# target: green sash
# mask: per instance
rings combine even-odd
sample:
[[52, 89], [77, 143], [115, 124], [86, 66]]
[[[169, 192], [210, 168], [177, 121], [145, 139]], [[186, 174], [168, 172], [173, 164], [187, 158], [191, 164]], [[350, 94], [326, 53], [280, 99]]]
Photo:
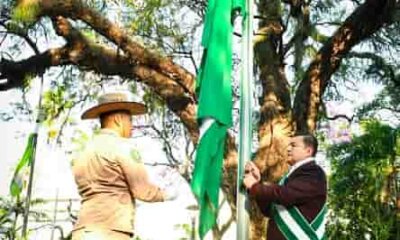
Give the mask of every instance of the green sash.
[[[304, 217], [298, 209], [297, 207], [293, 207], [287, 208], [281, 205], [277, 204], [272, 204], [272, 208], [273, 218], [278, 227], [284, 236], [289, 240], [322, 240], [326, 239], [325, 234], [326, 217], [327, 213], [327, 208], [326, 203], [322, 208], [318, 214], [310, 224]], [[280, 180], [279, 185], [283, 185], [288, 177], [286, 175]]]

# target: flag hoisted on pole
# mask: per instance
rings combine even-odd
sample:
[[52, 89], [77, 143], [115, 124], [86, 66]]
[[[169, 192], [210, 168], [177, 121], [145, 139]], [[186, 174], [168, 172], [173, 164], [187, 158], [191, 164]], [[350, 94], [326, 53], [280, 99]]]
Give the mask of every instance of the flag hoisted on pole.
[[246, 193], [242, 186], [242, 181], [244, 173], [244, 169], [245, 163], [251, 159], [252, 137], [252, 107], [251, 105], [253, 93], [253, 87], [252, 83], [253, 77], [253, 43], [252, 39], [253, 35], [253, 0], [246, 0], [246, 9], [242, 24], [242, 29], [241, 62], [240, 101], [240, 114], [239, 147], [239, 159], [237, 176], [237, 212], [236, 216], [237, 224], [237, 240], [246, 240], [250, 237], [248, 235], [249, 225], [248, 202]]
[[27, 191], [25, 199], [25, 205], [23, 217], [22, 236], [25, 239], [27, 236], [27, 231], [29, 212], [32, 192], [36, 153], [38, 134], [42, 117], [41, 112], [42, 97], [43, 85], [43, 75], [41, 79], [39, 94], [38, 113], [36, 118], [34, 131], [29, 135], [27, 145], [25, 149], [24, 153], [18, 163], [11, 182], [10, 187], [10, 192], [13, 197], [17, 198], [17, 201], [20, 201], [20, 195], [24, 187], [24, 175], [28, 172], [29, 177], [27, 185]]
[[218, 209], [218, 198], [221, 179], [223, 155], [224, 155], [225, 141], [228, 128], [232, 126], [232, 92], [231, 83], [232, 61], [232, 38], [233, 32], [232, 21], [235, 10], [243, 9], [244, 0], [209, 0], [205, 20], [202, 39], [202, 45], [204, 49], [200, 68], [198, 73], [196, 85], [196, 91], [199, 103], [198, 108], [197, 117], [200, 128], [200, 135], [196, 153], [195, 166], [191, 186], [192, 190], [198, 201], [200, 208], [199, 235], [202, 240], [207, 232], [213, 227], [216, 222]]

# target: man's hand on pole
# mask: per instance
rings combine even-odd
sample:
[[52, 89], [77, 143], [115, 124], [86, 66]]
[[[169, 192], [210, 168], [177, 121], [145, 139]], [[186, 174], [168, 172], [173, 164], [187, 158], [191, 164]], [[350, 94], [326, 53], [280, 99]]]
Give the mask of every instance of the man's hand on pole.
[[250, 161], [246, 163], [245, 168], [245, 172], [243, 181], [243, 185], [244, 185], [246, 189], [250, 189], [253, 185], [261, 181], [261, 174], [259, 169], [257, 167], [253, 162]]

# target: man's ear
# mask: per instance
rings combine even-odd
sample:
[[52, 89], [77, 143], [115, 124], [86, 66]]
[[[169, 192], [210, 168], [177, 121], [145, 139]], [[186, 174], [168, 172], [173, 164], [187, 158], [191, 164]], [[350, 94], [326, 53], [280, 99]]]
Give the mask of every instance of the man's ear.
[[313, 148], [311, 147], [307, 147], [307, 152], [309, 156], [312, 156], [313, 150]]
[[119, 114], [115, 114], [114, 117], [113, 121], [116, 126], [121, 127], [122, 125], [122, 120], [120, 115]]

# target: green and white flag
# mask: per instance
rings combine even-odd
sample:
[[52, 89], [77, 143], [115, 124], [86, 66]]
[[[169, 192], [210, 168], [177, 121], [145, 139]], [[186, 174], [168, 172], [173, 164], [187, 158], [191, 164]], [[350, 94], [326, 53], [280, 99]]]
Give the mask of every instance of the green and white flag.
[[30, 166], [32, 162], [33, 157], [37, 139], [37, 133], [33, 133], [29, 135], [27, 145], [23, 154], [16, 167], [10, 186], [10, 192], [13, 197], [15, 197], [19, 198], [20, 195], [23, 189], [26, 187], [27, 183], [27, 179], [29, 176]]
[[196, 85], [196, 92], [199, 100], [197, 116], [200, 127], [200, 138], [197, 148], [194, 171], [191, 186], [193, 192], [197, 198], [200, 206], [200, 217], [199, 232], [200, 238], [203, 238], [216, 222], [218, 207], [218, 198], [221, 179], [223, 155], [224, 155], [225, 141], [228, 128], [232, 126], [232, 92], [231, 83], [232, 61], [232, 31], [233, 33], [232, 21], [234, 10], [239, 10], [243, 5], [243, 1], [228, 0], [209, 0], [206, 15], [202, 39], [202, 45], [204, 48], [200, 69], [198, 73]]

